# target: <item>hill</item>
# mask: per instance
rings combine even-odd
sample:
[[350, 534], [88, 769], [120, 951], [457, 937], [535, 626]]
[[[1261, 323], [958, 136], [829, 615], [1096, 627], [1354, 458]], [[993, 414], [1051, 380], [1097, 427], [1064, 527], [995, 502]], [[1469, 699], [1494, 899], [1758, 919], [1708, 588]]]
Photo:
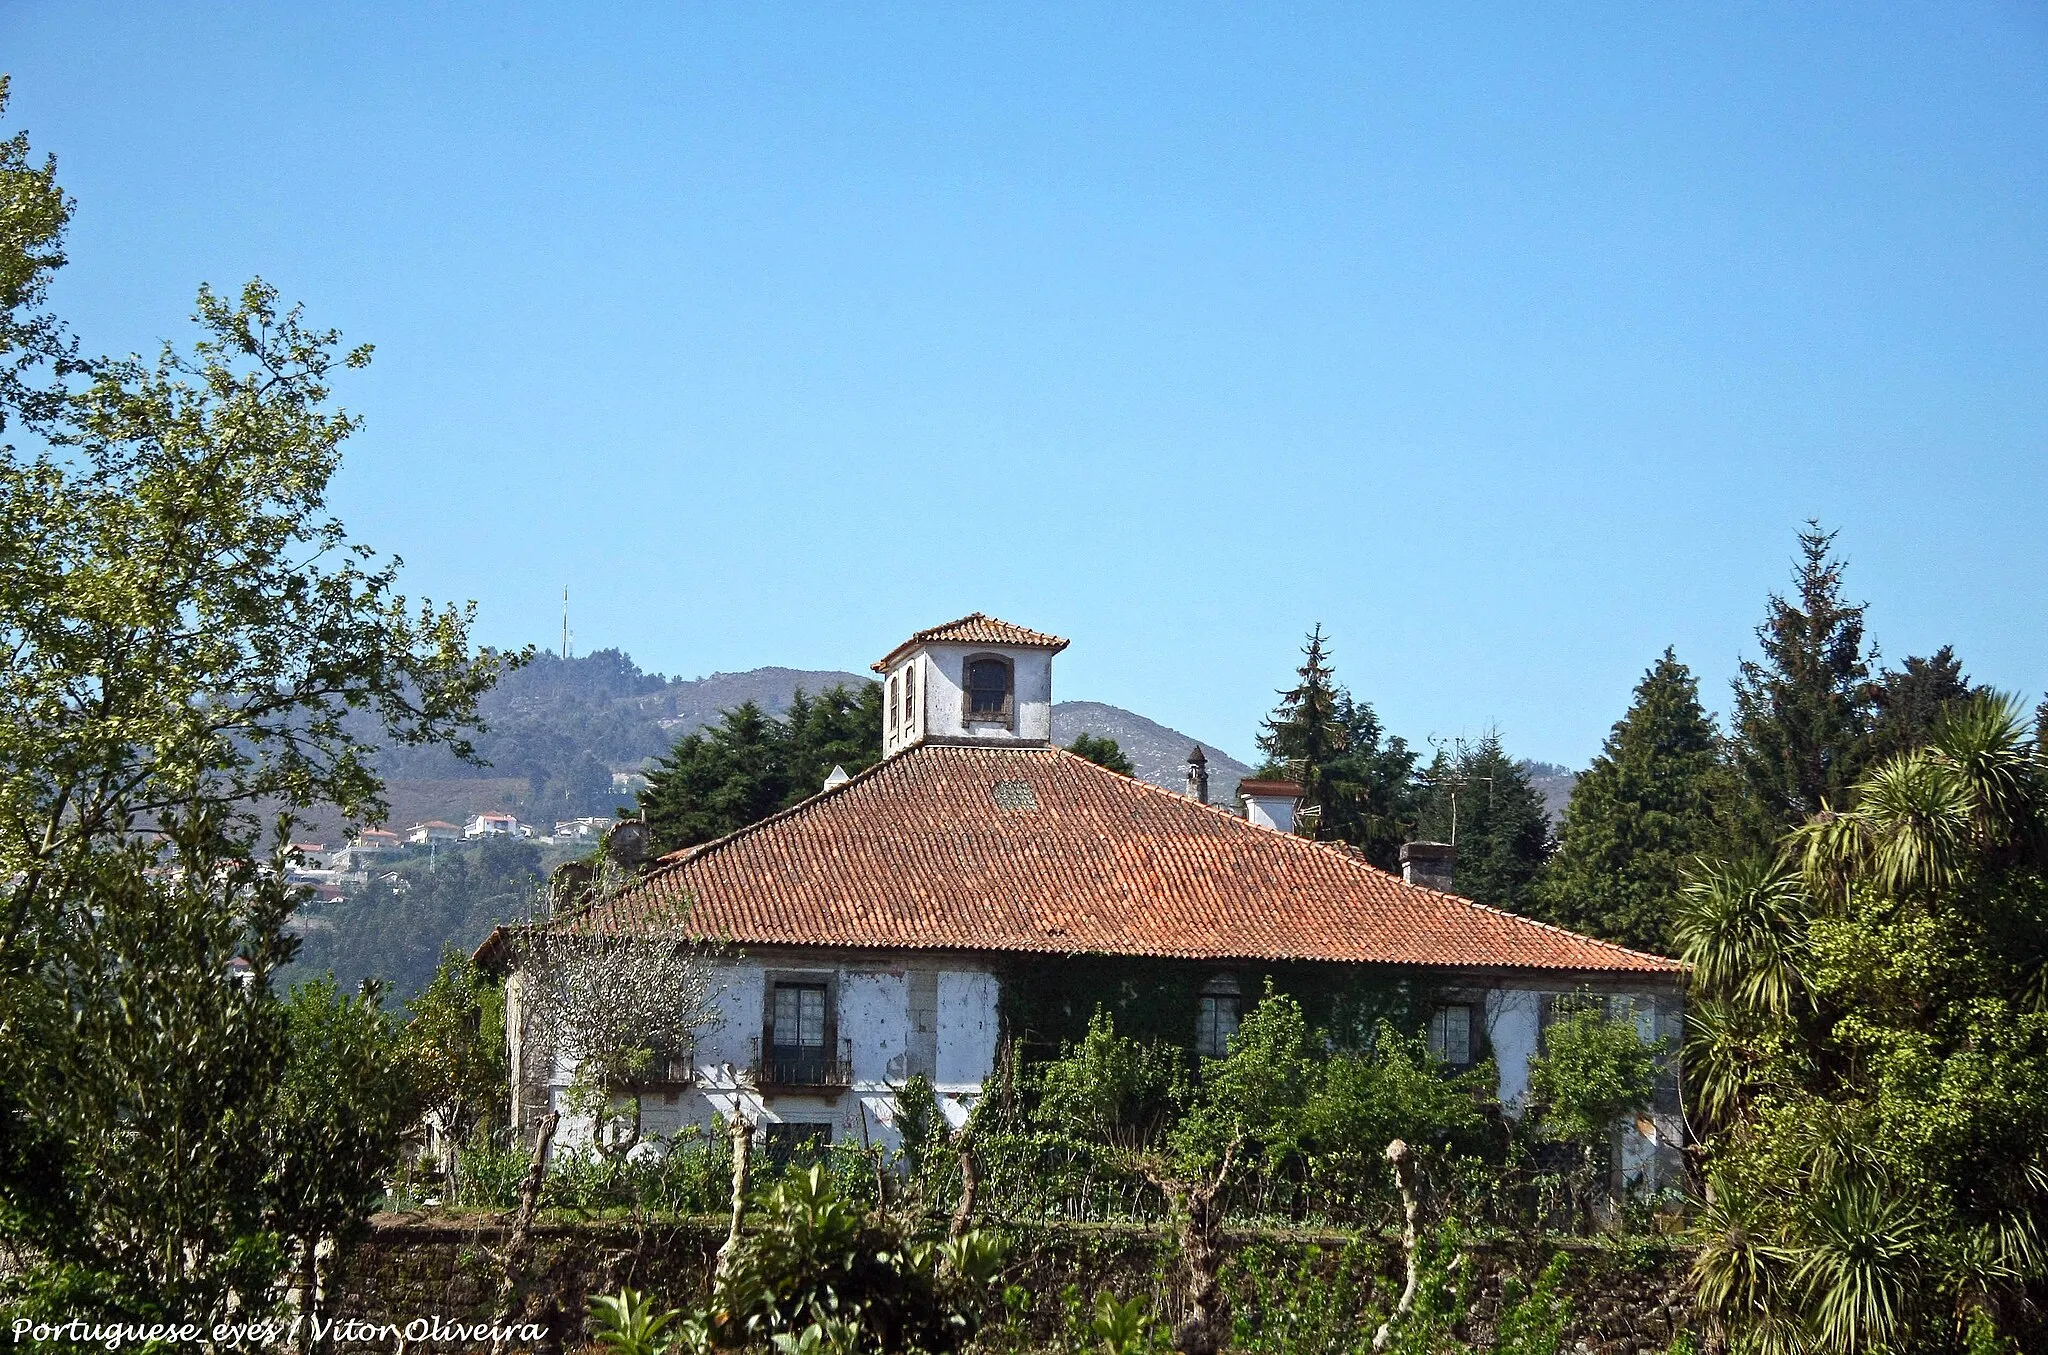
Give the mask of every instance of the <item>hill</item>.
[[1554, 830], [1560, 825], [1578, 778], [1578, 773], [1560, 765], [1524, 759], [1519, 765], [1533, 787], [1543, 797], [1547, 813]]
[[[1081, 732], [1114, 739], [1134, 766], [1139, 780], [1178, 792], [1185, 789], [1186, 757], [1199, 740], [1125, 709], [1098, 702], [1070, 701], [1053, 705], [1053, 738], [1059, 745], [1071, 744]], [[1202, 743], [1209, 772], [1209, 802], [1221, 805], [1233, 805], [1236, 783], [1252, 773], [1252, 768], [1220, 751], [1213, 743]]]
[[[544, 828], [559, 818], [608, 814], [632, 804], [636, 776], [684, 735], [717, 720], [721, 712], [750, 700], [775, 715], [786, 710], [798, 689], [813, 693], [874, 680], [853, 672], [772, 666], [683, 680], [643, 671], [621, 650], [604, 650], [567, 659], [546, 652], [502, 681], [481, 703], [486, 729], [474, 742], [485, 766], [463, 763], [442, 748], [392, 748], [381, 753], [377, 766], [386, 779], [390, 824], [401, 829], [434, 817], [456, 822], [481, 811], [507, 811]], [[1054, 737], [1064, 745], [1083, 732], [1115, 739], [1135, 764], [1140, 778], [1172, 790], [1184, 788], [1186, 752], [1199, 740], [1127, 710], [1100, 702], [1070, 701], [1054, 705]], [[1212, 802], [1226, 803], [1249, 767], [1204, 741], [1210, 765]], [[339, 843], [344, 825], [332, 811], [309, 814], [302, 838]]]

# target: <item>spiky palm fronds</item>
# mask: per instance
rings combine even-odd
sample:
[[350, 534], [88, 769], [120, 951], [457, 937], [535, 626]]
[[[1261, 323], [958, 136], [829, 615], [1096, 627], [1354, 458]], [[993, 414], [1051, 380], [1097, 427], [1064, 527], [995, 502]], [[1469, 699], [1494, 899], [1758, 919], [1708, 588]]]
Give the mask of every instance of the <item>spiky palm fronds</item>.
[[1697, 1221], [1695, 1236], [1699, 1245], [1691, 1272], [1700, 1309], [1715, 1316], [1734, 1348], [1760, 1355], [1792, 1355], [1802, 1349], [1797, 1322], [1786, 1321], [1791, 1290], [1791, 1261], [1774, 1239], [1776, 1229], [1766, 1205], [1733, 1176], [1718, 1172], [1710, 1177], [1708, 1199]]
[[1807, 902], [1797, 877], [1777, 862], [1751, 860], [1702, 869], [1683, 889], [1676, 928], [1681, 958], [1693, 966], [1696, 991], [1779, 1016], [1788, 1014], [1805, 1000], [1806, 984], [1794, 960], [1805, 930]]
[[1917, 1318], [1921, 1294], [1921, 1223], [1909, 1198], [1877, 1181], [1845, 1181], [1809, 1196], [1796, 1221], [1788, 1252], [1795, 1260], [1791, 1283], [1801, 1292], [1803, 1310], [1820, 1348], [1849, 1355], [1894, 1350]]
[[1749, 1015], [1724, 999], [1701, 999], [1691, 1004], [1687, 1014], [1687, 1035], [1683, 1060], [1691, 1107], [1708, 1127], [1733, 1123], [1755, 1085], [1758, 1066], [1752, 1045]]
[[1933, 746], [1956, 771], [1977, 810], [1980, 837], [1987, 845], [2028, 844], [2038, 849], [2042, 842], [2042, 795], [2044, 775], [2040, 747], [2031, 736], [2022, 704], [2010, 695], [1986, 693], [1945, 711], [1935, 724]]
[[1816, 897], [1838, 905], [1851, 881], [1871, 885], [1890, 898], [1902, 899], [1954, 887], [1988, 854], [2024, 850], [2037, 855], [2047, 838], [2041, 809], [2044, 771], [2037, 748], [2028, 738], [2019, 706], [2012, 699], [1988, 694], [1959, 704], [1939, 719], [1933, 743], [1872, 768], [1857, 784], [1854, 809], [1819, 815], [1793, 835], [1807, 885]]

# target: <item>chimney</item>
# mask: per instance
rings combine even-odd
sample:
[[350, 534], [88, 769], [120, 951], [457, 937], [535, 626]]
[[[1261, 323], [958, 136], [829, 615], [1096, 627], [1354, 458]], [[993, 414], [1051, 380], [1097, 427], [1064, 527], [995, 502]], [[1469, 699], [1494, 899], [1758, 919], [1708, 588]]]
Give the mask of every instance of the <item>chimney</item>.
[[1399, 854], [1402, 877], [1406, 883], [1443, 892], [1452, 892], [1458, 847], [1450, 843], [1427, 841], [1413, 841], [1402, 844]]
[[1198, 743], [1187, 757], [1186, 786], [1187, 797], [1205, 805], [1208, 801], [1208, 775], [1205, 752]]
[[1304, 788], [1294, 781], [1247, 779], [1239, 782], [1238, 793], [1244, 805], [1246, 818], [1249, 822], [1285, 833], [1294, 832], [1296, 811]]

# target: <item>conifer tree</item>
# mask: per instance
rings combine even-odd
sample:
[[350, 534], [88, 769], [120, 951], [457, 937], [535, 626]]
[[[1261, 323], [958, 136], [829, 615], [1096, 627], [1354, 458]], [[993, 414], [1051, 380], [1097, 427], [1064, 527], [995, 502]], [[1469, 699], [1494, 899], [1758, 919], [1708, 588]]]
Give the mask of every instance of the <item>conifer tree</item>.
[[1669, 648], [1637, 685], [1630, 709], [1612, 728], [1601, 753], [1577, 782], [1563, 821], [1560, 847], [1531, 892], [1534, 911], [1546, 920], [1637, 949], [1671, 954], [1673, 918], [1688, 868], [1695, 857], [1720, 850], [1728, 834], [1723, 818], [1735, 789], [1717, 729], [1701, 705], [1695, 677]]
[[1415, 780], [1416, 752], [1398, 735], [1386, 734], [1372, 706], [1339, 688], [1336, 719], [1344, 740], [1342, 751], [1324, 766], [1323, 813], [1317, 829], [1321, 837], [1345, 842], [1361, 849], [1372, 863], [1390, 871], [1398, 868], [1399, 845], [1415, 836], [1422, 794]]
[[1114, 772], [1127, 776], [1135, 776], [1134, 765], [1115, 739], [1083, 732], [1067, 747], [1067, 751]]
[[1280, 703], [1264, 723], [1257, 743], [1267, 759], [1260, 773], [1297, 779], [1303, 784], [1303, 806], [1317, 811], [1303, 816], [1302, 832], [1321, 839], [1347, 842], [1362, 849], [1374, 863], [1390, 870], [1395, 864], [1400, 843], [1411, 835], [1420, 800], [1413, 779], [1416, 755], [1400, 737], [1387, 735], [1370, 703], [1358, 700], [1336, 682], [1325, 638], [1317, 625], [1305, 641], [1296, 687], [1280, 692]]
[[1305, 640], [1295, 686], [1280, 692], [1280, 704], [1263, 723], [1257, 744], [1267, 760], [1261, 771], [1298, 777], [1304, 788], [1304, 805], [1320, 804], [1324, 768], [1344, 747], [1344, 731], [1338, 720], [1338, 691], [1319, 623]]
[[1418, 825], [1422, 836], [1458, 845], [1453, 887], [1459, 895], [1493, 906], [1523, 912], [1531, 883], [1549, 855], [1550, 833], [1545, 803], [1520, 765], [1507, 754], [1497, 731], [1490, 731], [1475, 745], [1452, 753], [1441, 749], [1422, 781], [1426, 789]]
[[705, 843], [747, 826], [818, 793], [833, 764], [855, 773], [880, 758], [882, 716], [879, 684], [868, 683], [857, 689], [834, 687], [814, 699], [798, 691], [785, 718], [777, 719], [750, 700], [723, 712], [718, 723], [684, 736], [651, 772], [637, 800], [661, 852]]
[[1868, 762], [1872, 765], [1932, 743], [1939, 718], [1979, 691], [1963, 672], [1951, 646], [1944, 645], [1931, 657], [1908, 656], [1901, 669], [1883, 671], [1872, 694], [1875, 709]]
[[1743, 660], [1734, 686], [1733, 747], [1759, 846], [1829, 805], [1840, 807], [1867, 760], [1872, 706], [1869, 665], [1863, 650], [1865, 605], [1848, 603], [1841, 592], [1846, 564], [1831, 553], [1835, 535], [1812, 521], [1800, 536], [1801, 559], [1795, 575], [1797, 598], [1771, 595], [1765, 620], [1756, 630], [1764, 660]]

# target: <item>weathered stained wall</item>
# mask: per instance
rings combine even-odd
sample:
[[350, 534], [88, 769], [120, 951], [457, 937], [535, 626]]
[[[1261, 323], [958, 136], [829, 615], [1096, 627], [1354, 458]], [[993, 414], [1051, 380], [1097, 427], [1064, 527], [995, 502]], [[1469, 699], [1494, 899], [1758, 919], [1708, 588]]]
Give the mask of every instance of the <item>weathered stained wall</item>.
[[[907, 734], [901, 727], [889, 734], [885, 720], [885, 752], [889, 754], [928, 738], [968, 738], [994, 743], [1017, 742], [1045, 744], [1051, 740], [1052, 653], [1046, 650], [987, 645], [939, 643], [924, 646], [890, 670], [893, 676], [916, 664], [918, 711]], [[968, 657], [996, 653], [1013, 662], [1015, 722], [1012, 728], [987, 723], [965, 724], [964, 671]]]
[[[892, 956], [852, 954], [825, 960], [814, 952], [767, 952], [718, 964], [714, 1004], [721, 1018], [699, 1032], [690, 1085], [653, 1085], [640, 1096], [643, 1139], [672, 1136], [691, 1126], [708, 1131], [715, 1116], [739, 1111], [763, 1124], [796, 1123], [831, 1126], [833, 1140], [900, 1146], [893, 1126], [895, 1090], [913, 1073], [933, 1079], [948, 1116], [958, 1123], [994, 1069], [999, 1027], [997, 979], [988, 971], [941, 967], [936, 956], [920, 965]], [[769, 986], [780, 979], [825, 983], [833, 1010], [829, 1030], [834, 1056], [847, 1055], [851, 1065], [851, 1087], [755, 1089], [737, 1080], [761, 1058]], [[566, 1149], [589, 1145], [591, 1119], [569, 1113], [568, 1090], [574, 1068], [563, 1058], [544, 1087], [537, 1082], [522, 1093], [527, 1106], [552, 1104], [564, 1114], [556, 1139]]]

